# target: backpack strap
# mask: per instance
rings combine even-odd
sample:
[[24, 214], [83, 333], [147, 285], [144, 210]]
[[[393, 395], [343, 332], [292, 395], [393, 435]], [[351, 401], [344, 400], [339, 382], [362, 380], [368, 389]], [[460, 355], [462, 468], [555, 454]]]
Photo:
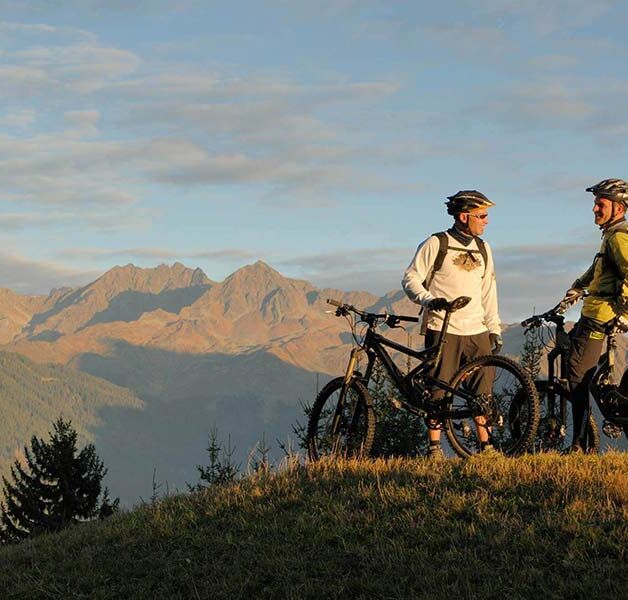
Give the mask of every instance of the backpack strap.
[[480, 253], [483, 259], [484, 265], [484, 271], [483, 278], [486, 274], [488, 263], [488, 252], [486, 247], [486, 243], [480, 238], [476, 236], [476, 242]]
[[617, 234], [620, 233], [628, 233], [628, 227], [624, 227], [619, 229], [612, 231], [604, 241], [603, 248], [603, 252], [599, 252], [594, 259], [594, 264], [600, 258], [606, 261], [606, 264], [609, 265], [614, 274], [618, 279], [623, 280], [623, 275], [620, 270], [612, 256], [607, 250], [609, 241]]
[[432, 235], [439, 239], [439, 249], [430, 272], [423, 283], [423, 286], [428, 290], [436, 272], [441, 269], [445, 259], [449, 247], [448, 242], [448, 237], [446, 232], [437, 232]]

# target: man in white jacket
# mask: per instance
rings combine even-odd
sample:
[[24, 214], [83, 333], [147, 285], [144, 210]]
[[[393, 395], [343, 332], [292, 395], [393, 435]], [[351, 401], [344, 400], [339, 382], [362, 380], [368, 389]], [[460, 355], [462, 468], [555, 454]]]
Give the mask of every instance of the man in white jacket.
[[[465, 190], [447, 198], [447, 212], [454, 217], [454, 225], [446, 232], [432, 235], [420, 244], [413, 259], [404, 274], [402, 285], [409, 299], [422, 306], [426, 312], [424, 319], [426, 348], [435, 345], [443, 323], [444, 309], [448, 302], [460, 296], [470, 296], [472, 301], [468, 305], [452, 314], [446, 335], [441, 360], [432, 374], [440, 379], [449, 381], [462, 364], [478, 356], [499, 352], [502, 343], [493, 260], [490, 248], [480, 237], [488, 222], [488, 209], [495, 205], [485, 196], [476, 190]], [[443, 456], [440, 444], [441, 422], [428, 420], [429, 457], [440, 460]], [[483, 425], [483, 419], [477, 418], [476, 423], [482, 451], [492, 449], [489, 430]], [[438, 399], [442, 393], [436, 393], [434, 399]]]

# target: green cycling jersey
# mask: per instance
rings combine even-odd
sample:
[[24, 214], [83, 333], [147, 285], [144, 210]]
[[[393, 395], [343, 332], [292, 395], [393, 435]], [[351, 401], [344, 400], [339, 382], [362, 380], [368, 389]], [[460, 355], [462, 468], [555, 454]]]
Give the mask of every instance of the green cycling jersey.
[[624, 219], [610, 226], [604, 233], [600, 250], [590, 268], [580, 277], [575, 281], [572, 287], [580, 289], [588, 289], [590, 295], [585, 298], [582, 311], [582, 315], [602, 322], [606, 322], [618, 316], [628, 316], [628, 224]]

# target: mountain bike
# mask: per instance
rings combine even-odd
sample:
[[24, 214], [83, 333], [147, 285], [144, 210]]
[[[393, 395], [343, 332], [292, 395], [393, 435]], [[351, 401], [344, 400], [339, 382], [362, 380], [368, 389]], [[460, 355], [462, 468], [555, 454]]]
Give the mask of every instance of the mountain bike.
[[[535, 436], [539, 417], [539, 402], [532, 378], [509, 358], [492, 355], [482, 356], [463, 365], [450, 381], [443, 381], [430, 374], [440, 361], [451, 314], [470, 303], [469, 297], [460, 297], [448, 303], [441, 332], [433, 346], [419, 352], [389, 339], [376, 331], [381, 325], [396, 329], [403, 322], [417, 323], [419, 318], [399, 315], [369, 313], [328, 298], [328, 303], [336, 307], [335, 315], [349, 320], [355, 345], [351, 352], [345, 375], [332, 380], [320, 391], [311, 408], [307, 430], [308, 457], [313, 461], [325, 456], [368, 456], [372, 448], [376, 426], [376, 417], [368, 387], [378, 360], [401, 396], [392, 401], [396, 408], [408, 410], [416, 416], [441, 423], [452, 449], [461, 457], [468, 457], [482, 450], [476, 430], [481, 427], [488, 429], [493, 446], [504, 454], [514, 455], [524, 451]], [[418, 360], [419, 365], [404, 374], [393, 360], [387, 348]], [[365, 354], [367, 359], [364, 374], [357, 370], [359, 360]], [[432, 399], [436, 390], [445, 392], [439, 400]], [[365, 326], [359, 337], [356, 331], [358, 322]], [[514, 397], [518, 399], [516, 409], [511, 408]]]
[[[566, 377], [568, 356], [570, 349], [570, 338], [565, 329], [565, 320], [563, 314], [568, 307], [560, 303], [556, 307], [542, 314], [533, 316], [521, 322], [521, 326], [525, 328], [526, 335], [531, 331], [538, 330], [539, 339], [544, 348], [554, 347], [547, 353], [547, 379], [535, 381], [541, 407], [541, 411], [537, 436], [529, 448], [535, 451], [566, 450], [573, 439], [572, 424], [568, 409], [570, 391]], [[598, 453], [600, 444], [599, 429], [593, 416], [589, 414], [587, 423], [587, 452]], [[516, 409], [518, 401], [516, 398], [512, 406]]]

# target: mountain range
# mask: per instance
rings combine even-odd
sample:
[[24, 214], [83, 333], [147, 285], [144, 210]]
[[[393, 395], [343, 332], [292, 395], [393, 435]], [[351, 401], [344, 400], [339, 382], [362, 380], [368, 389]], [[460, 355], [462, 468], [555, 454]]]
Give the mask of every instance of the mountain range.
[[[15, 416], [21, 423], [18, 434], [1, 443], [0, 469], [34, 433], [44, 433], [49, 424], [44, 421], [56, 412], [72, 419], [85, 439], [95, 442], [108, 468], [111, 491], [129, 504], [151, 494], [152, 478], [177, 489], [195, 481], [195, 465], [203, 462], [208, 432], [215, 426], [224, 440], [230, 435], [237, 459], [245, 464], [250, 449], [264, 437], [273, 446], [289, 437], [294, 423], [303, 419], [302, 403], [310, 401], [328, 378], [342, 373], [352, 341], [349, 323], [331, 314], [326, 299], [331, 297], [369, 311], [416, 315], [418, 309], [398, 290], [379, 297], [369, 293], [318, 288], [306, 281], [285, 277], [262, 261], [237, 270], [222, 282], [211, 281], [201, 269], [191, 269], [179, 263], [143, 269], [132, 265], [115, 267], [84, 287], [53, 289], [49, 295], [27, 296], [0, 288], [0, 349], [24, 359], [7, 359], [16, 371], [54, 368], [57, 379], [70, 378], [77, 372], [90, 377], [81, 384], [90, 389], [102, 389], [103, 399], [89, 392], [90, 401], [79, 406], [57, 395], [47, 401], [45, 410], [34, 407]], [[524, 339], [519, 326], [504, 327], [505, 352], [517, 357]], [[416, 325], [405, 330], [389, 330], [387, 335], [400, 342], [421, 345]], [[0, 402], [7, 408], [15, 399], [0, 385]], [[40, 382], [51, 375], [39, 375]]]

